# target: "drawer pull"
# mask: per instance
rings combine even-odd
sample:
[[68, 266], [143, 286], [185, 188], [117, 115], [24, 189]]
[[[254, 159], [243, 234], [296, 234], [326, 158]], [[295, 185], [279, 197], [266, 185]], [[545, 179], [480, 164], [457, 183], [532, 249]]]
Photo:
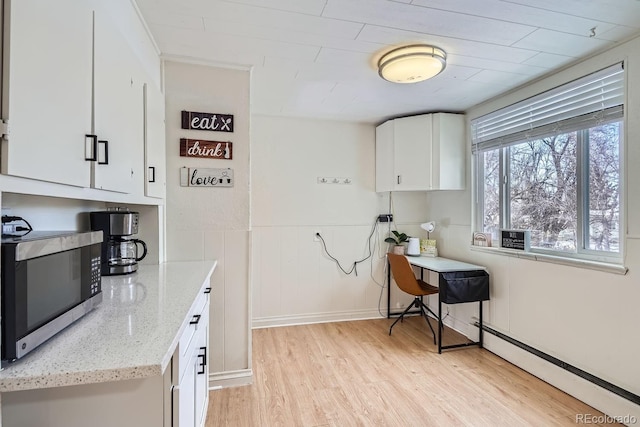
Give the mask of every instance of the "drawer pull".
[[212, 288], [209, 287], [205, 288], [204, 292], [205, 294], [209, 294], [211, 293], [211, 289]]
[[201, 358], [201, 361], [199, 367], [202, 371], [198, 370], [197, 374], [199, 375], [201, 374], [205, 374], [206, 370], [205, 368], [207, 364], [207, 348], [205, 347], [200, 347], [200, 350], [203, 350], [204, 352], [203, 354], [199, 354], [197, 358]]
[[199, 323], [201, 316], [201, 315], [197, 314], [199, 315], [194, 315], [191, 321], [190, 322], [191, 325], [197, 325]]

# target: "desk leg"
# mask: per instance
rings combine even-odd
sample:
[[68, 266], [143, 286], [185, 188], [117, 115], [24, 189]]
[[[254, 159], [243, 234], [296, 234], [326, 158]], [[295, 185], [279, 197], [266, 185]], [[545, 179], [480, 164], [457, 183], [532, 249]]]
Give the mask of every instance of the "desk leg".
[[442, 348], [442, 332], [443, 328], [442, 319], [442, 303], [439, 297], [438, 299], [438, 354], [441, 354]]
[[479, 348], [483, 348], [483, 301], [479, 301], [479, 336], [478, 340]]

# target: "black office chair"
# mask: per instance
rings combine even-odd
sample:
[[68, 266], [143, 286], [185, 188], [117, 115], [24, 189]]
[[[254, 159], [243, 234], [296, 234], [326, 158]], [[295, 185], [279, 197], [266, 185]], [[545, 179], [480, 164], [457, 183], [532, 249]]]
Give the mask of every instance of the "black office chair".
[[393, 276], [399, 288], [403, 291], [415, 297], [414, 300], [395, 321], [391, 326], [389, 332], [390, 336], [393, 328], [398, 321], [402, 321], [404, 316], [414, 307], [420, 310], [421, 316], [424, 317], [433, 335], [434, 343], [436, 345], [436, 335], [434, 330], [429, 321], [427, 312], [432, 314], [436, 320], [439, 317], [422, 301], [422, 297], [439, 293], [439, 288], [426, 283], [422, 280], [416, 278], [413, 269], [404, 255], [400, 255], [389, 253], [387, 255]]

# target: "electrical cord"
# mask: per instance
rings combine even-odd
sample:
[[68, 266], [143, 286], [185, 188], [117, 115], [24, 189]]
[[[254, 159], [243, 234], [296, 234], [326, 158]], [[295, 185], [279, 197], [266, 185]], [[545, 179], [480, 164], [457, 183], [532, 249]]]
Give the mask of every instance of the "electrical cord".
[[324, 251], [328, 257], [334, 261], [339, 268], [344, 274], [349, 275], [354, 272], [356, 276], [358, 276], [357, 267], [358, 264], [363, 262], [372, 257], [373, 253], [371, 247], [371, 239], [374, 234], [378, 224], [376, 217], [367, 241], [368, 255], [364, 258], [353, 262], [351, 269], [347, 271], [335, 257], [330, 254], [327, 248], [326, 243], [324, 239], [320, 233], [316, 233], [316, 235], [320, 240], [322, 244]]
[[[27, 220], [18, 216], [14, 216], [4, 215], [1, 217], [2, 229], [2, 237], [21, 237], [31, 232], [33, 228]], [[13, 224], [12, 223], [16, 222], [23, 222], [26, 226], [21, 226]], [[22, 234], [14, 234], [17, 232], [26, 232]]]

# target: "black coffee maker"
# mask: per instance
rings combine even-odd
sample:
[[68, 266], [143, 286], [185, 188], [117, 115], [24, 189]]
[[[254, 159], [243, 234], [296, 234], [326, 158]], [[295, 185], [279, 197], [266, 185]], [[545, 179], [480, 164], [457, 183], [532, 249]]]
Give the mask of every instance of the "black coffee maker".
[[[144, 241], [128, 237], [138, 233], [138, 222], [139, 216], [138, 212], [132, 212], [125, 208], [116, 208], [112, 210], [90, 212], [91, 231], [103, 231], [103, 239], [101, 251], [101, 275], [117, 275], [133, 273], [138, 269], [138, 263], [147, 255], [147, 248]], [[138, 252], [139, 244], [142, 249], [142, 254]]]

